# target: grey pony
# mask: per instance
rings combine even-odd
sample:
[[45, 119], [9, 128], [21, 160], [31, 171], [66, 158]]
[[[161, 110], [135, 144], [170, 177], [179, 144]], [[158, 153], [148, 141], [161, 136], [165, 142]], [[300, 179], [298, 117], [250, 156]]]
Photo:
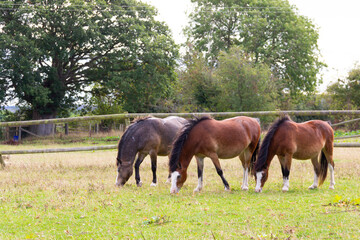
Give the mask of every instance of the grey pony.
[[116, 180], [116, 186], [123, 186], [129, 179], [133, 172], [133, 163], [137, 154], [137, 158], [135, 164], [135, 177], [136, 183], [139, 188], [142, 184], [140, 179], [139, 166], [147, 155], [150, 155], [151, 159], [151, 167], [153, 175], [151, 186], [156, 186], [157, 184], [156, 170], [157, 166], [157, 156], [168, 156], [171, 152], [172, 144], [177, 134], [188, 121], [186, 119], [179, 117], [172, 116], [163, 119], [152, 117], [141, 118], [134, 121], [125, 131], [118, 144], [117, 164], [118, 174]]

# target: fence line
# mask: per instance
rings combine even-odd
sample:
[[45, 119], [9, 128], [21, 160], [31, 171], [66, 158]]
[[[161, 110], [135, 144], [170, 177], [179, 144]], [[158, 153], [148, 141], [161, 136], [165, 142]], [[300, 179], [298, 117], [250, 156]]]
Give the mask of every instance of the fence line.
[[[6, 155], [25, 154], [29, 154], [48, 153], [52, 153], [69, 152], [86, 151], [107, 150], [116, 149], [118, 145], [105, 145], [101, 146], [93, 146], [83, 147], [65, 148], [45, 149], [39, 149], [19, 150], [8, 150], [0, 151], [0, 155]], [[334, 143], [334, 147], [346, 147], [344, 148], [360, 147], [360, 143]]]
[[151, 115], [152, 116], [161, 118], [169, 116], [189, 117], [210, 115], [214, 117], [224, 117], [247, 116], [251, 117], [272, 116], [280, 116], [286, 114], [292, 116], [316, 116], [345, 115], [360, 116], [360, 110], [322, 110], [320, 111], [268, 111], [246, 112], [220, 112], [186, 113], [130, 113], [116, 114], [104, 115], [88, 116], [80, 117], [62, 118], [52, 119], [36, 120], [24, 121], [4, 122], [0, 122], [0, 127], [8, 127], [25, 126], [45, 124], [58, 123], [78, 122], [83, 121], [95, 121], [111, 119], [124, 119], [147, 116]]
[[332, 126], [337, 126], [345, 124], [354, 122], [359, 121], [360, 121], [360, 118], [356, 118], [358, 119], [354, 119], [350, 120], [337, 123], [333, 124], [330, 125]]
[[[163, 117], [172, 116], [190, 117], [199, 116], [210, 115], [214, 117], [234, 117], [239, 115], [252, 117], [269, 116], [293, 115], [300, 116], [318, 116], [341, 115], [345, 115], [360, 116], [360, 110], [331, 110], [327, 111], [269, 111], [247, 112], [218, 112], [196, 113], [138, 113], [128, 114], [130, 113], [119, 114], [103, 115], [79, 117], [51, 119], [27, 121], [5, 122], [0, 122], [0, 127], [11, 127], [35, 125], [55, 123], [62, 123], [86, 121], [96, 121], [110, 119], [126, 119], [145, 116]], [[0, 151], [0, 165], [5, 166], [2, 155], [25, 154], [48, 153], [71, 152], [116, 149], [118, 145], [105, 145], [103, 146], [97, 146], [83, 147], [69, 148], [47, 149], [17, 150]], [[347, 148], [360, 147], [360, 143], [334, 143], [334, 147], [345, 147]], [[333, 124], [331, 126], [336, 126], [360, 120], [360, 118]], [[346, 136], [341, 138], [347, 138]]]

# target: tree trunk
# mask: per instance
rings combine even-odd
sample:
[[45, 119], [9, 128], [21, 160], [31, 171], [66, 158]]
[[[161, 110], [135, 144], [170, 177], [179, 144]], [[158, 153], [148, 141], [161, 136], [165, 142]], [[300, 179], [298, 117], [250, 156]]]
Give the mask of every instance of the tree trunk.
[[[30, 126], [30, 131], [35, 134], [41, 136], [47, 136], [53, 134], [54, 124], [51, 123], [49, 124], [34, 125]], [[56, 113], [46, 114], [44, 114], [42, 115], [36, 112], [33, 112], [33, 120], [52, 119], [56, 117]]]

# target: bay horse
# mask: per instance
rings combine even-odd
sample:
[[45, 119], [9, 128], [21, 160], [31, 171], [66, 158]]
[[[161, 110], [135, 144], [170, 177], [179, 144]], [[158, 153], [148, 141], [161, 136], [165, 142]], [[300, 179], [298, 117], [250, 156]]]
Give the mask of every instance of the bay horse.
[[[297, 123], [291, 120], [288, 115], [279, 119], [273, 123], [265, 137], [260, 147], [259, 154], [254, 166], [254, 172], [256, 183], [255, 191], [260, 193], [268, 177], [268, 171], [272, 160], [275, 155], [278, 156], [281, 166], [283, 177], [283, 186], [282, 191], [289, 191], [289, 177], [292, 159], [304, 160], [311, 159], [314, 171], [314, 182], [308, 189], [314, 189], [321, 185], [326, 178], [328, 167], [330, 172], [330, 189], [334, 189], [335, 182], [334, 177], [333, 147], [334, 135], [332, 127], [327, 122], [319, 120], [313, 120], [302, 123]], [[320, 154], [320, 160], [318, 160]]]
[[151, 186], [156, 186], [157, 184], [156, 170], [157, 166], [157, 155], [166, 156], [170, 154], [172, 144], [179, 130], [183, 127], [187, 120], [183, 118], [171, 116], [163, 119], [152, 117], [141, 118], [134, 120], [132, 124], [127, 127], [118, 144], [117, 165], [117, 170], [118, 172], [116, 180], [116, 185], [121, 186], [125, 184], [133, 173], [133, 163], [137, 154], [137, 159], [135, 163], [135, 177], [136, 183], [139, 188], [142, 184], [140, 179], [139, 168], [144, 159], [148, 155], [150, 155], [151, 161], [151, 167], [153, 175]]
[[204, 158], [209, 157], [212, 161], [220, 178], [221, 178], [226, 190], [230, 190], [229, 184], [224, 177], [219, 158], [228, 159], [238, 156], [241, 160], [244, 171], [242, 187], [243, 190], [248, 190], [248, 175], [251, 165], [251, 159], [255, 161], [260, 139], [260, 125], [257, 119], [242, 116], [232, 118], [218, 121], [209, 117], [204, 117], [197, 119], [189, 120], [175, 141], [173, 147], [170, 157], [169, 165], [171, 177], [171, 186], [170, 193], [178, 193], [187, 178], [187, 169], [193, 156], [196, 156], [198, 176], [198, 184], [193, 192], [200, 192], [203, 186], [203, 178]]

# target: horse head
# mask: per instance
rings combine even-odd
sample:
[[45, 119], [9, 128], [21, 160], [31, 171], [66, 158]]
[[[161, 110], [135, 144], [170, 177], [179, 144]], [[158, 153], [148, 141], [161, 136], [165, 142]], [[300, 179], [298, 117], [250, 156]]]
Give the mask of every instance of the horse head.
[[178, 193], [183, 185], [187, 178], [187, 173], [186, 169], [179, 169], [171, 173], [171, 185], [170, 192], [171, 194], [175, 194]]
[[131, 175], [132, 175], [133, 171], [132, 163], [128, 162], [124, 162], [120, 160], [122, 159], [117, 158], [117, 170], [118, 172], [115, 184], [118, 186], [122, 186], [127, 182]]

